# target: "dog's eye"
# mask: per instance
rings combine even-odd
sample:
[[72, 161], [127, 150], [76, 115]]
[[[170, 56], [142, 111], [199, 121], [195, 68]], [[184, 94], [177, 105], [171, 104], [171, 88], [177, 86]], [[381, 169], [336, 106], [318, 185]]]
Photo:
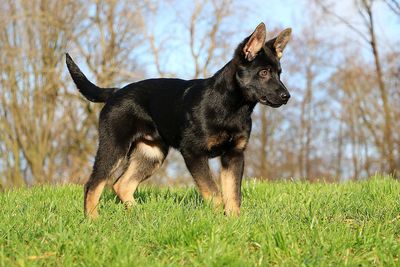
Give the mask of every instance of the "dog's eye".
[[264, 69], [259, 72], [259, 75], [262, 77], [267, 77], [269, 75], [270, 71], [269, 67], [268, 69]]

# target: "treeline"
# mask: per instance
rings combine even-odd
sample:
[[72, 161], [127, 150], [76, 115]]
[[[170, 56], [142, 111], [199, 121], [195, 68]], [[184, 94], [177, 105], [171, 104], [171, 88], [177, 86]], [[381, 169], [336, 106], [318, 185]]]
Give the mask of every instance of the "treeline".
[[[0, 181], [1, 187], [28, 185], [39, 183], [80, 182], [86, 180], [90, 172], [97, 143], [97, 118], [101, 105], [88, 103], [76, 91], [64, 65], [64, 52], [69, 51], [93, 81], [102, 86], [121, 86], [128, 82], [150, 77], [170, 77], [197, 78], [211, 75], [230, 58], [236, 45], [250, 32], [254, 25], [246, 25], [244, 14], [253, 10], [239, 1], [218, 0], [187, 2], [169, 0], [113, 1], [87, 1], [5, 0], [0, 5]], [[253, 120], [253, 131], [246, 158], [246, 175], [263, 179], [292, 178], [338, 180], [344, 178], [358, 179], [372, 175], [376, 172], [396, 173], [400, 168], [400, 47], [397, 38], [384, 38], [375, 20], [383, 11], [400, 21], [400, 4], [395, 0], [379, 1], [354, 0], [351, 6], [354, 10], [352, 18], [342, 15], [334, 1], [308, 0], [304, 16], [295, 27], [294, 36], [283, 59], [283, 79], [293, 96], [288, 105], [280, 109], [257, 107]], [[160, 183], [183, 183], [190, 181], [180, 156], [172, 151], [167, 159], [164, 167], [153, 181]], [[268, 24], [269, 18], [261, 18]], [[271, 24], [271, 38], [274, 31]]]
[[298, 32], [291, 43], [292, 53], [286, 62], [289, 66], [287, 77], [294, 99], [285, 110], [259, 112], [260, 127], [257, 132], [258, 139], [250, 155], [258, 154], [258, 159], [254, 159], [252, 174], [258, 177], [289, 177], [311, 179], [339, 180], [345, 178], [359, 179], [370, 176], [377, 172], [384, 172], [399, 176], [400, 166], [400, 62], [399, 40], [381, 33], [382, 28], [377, 27], [375, 10], [384, 10], [386, 16], [392, 15], [397, 18], [397, 26], [400, 21], [400, 6], [398, 1], [354, 1], [350, 7], [354, 9], [350, 17], [346, 17], [337, 10], [333, 1], [317, 1], [310, 1], [306, 22], [302, 32]]

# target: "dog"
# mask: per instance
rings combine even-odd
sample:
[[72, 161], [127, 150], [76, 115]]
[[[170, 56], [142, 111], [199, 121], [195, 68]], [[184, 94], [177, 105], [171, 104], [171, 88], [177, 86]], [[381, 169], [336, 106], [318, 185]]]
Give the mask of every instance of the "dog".
[[[67, 53], [66, 63], [71, 76], [76, 86], [84, 97], [93, 102], [105, 103], [99, 115], [99, 143], [91, 176], [84, 187], [84, 214], [89, 217], [98, 217], [97, 208], [102, 191], [108, 179], [113, 182], [113, 188], [120, 200], [128, 206], [134, 203], [133, 195], [140, 183], [148, 178], [161, 166], [171, 147], [179, 150], [204, 200], [210, 201], [217, 206], [224, 206], [225, 215], [239, 215], [241, 203], [241, 187], [244, 165], [244, 152], [248, 143], [252, 125], [251, 115], [257, 103], [275, 108], [287, 103], [290, 97], [288, 90], [280, 79], [281, 69], [280, 60], [291, 35], [291, 28], [285, 29], [274, 38], [266, 41], [266, 26], [261, 22], [251, 35], [244, 39], [237, 47], [231, 60], [210, 78], [189, 80], [166, 78], [144, 80], [132, 83], [122, 88], [100, 88], [89, 81]], [[208, 163], [209, 158], [220, 157], [221, 163], [220, 182], [221, 192], [213, 179]]]

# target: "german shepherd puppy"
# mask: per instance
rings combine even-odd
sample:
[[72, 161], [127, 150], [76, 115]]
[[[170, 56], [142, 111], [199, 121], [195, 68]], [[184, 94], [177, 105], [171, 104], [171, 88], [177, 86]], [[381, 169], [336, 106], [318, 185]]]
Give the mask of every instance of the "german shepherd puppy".
[[[232, 60], [210, 78], [190, 80], [172, 79], [149, 79], [129, 84], [121, 89], [113, 88], [99, 88], [88, 80], [68, 54], [66, 54], [66, 63], [72, 78], [78, 89], [89, 101], [106, 103], [100, 112], [99, 127], [99, 144], [92, 173], [84, 188], [84, 211], [86, 216], [96, 217], [99, 199], [107, 180], [111, 180], [116, 194], [124, 204], [130, 205], [134, 203], [133, 195], [139, 184], [151, 176], [162, 164], [171, 146], [180, 151], [191, 174], [203, 198], [211, 201], [218, 206], [224, 205], [225, 215], [239, 215], [241, 202], [241, 186], [244, 164], [244, 151], [248, 142], [252, 125], [251, 115], [256, 104], [259, 103], [276, 108], [288, 102], [290, 94], [280, 79], [281, 70], [280, 59], [291, 34], [291, 29], [285, 29], [276, 37], [266, 42], [266, 29], [264, 23], [260, 23], [250, 36], [240, 43], [236, 49]], [[221, 192], [212, 177], [207, 159], [218, 156], [221, 160]]]

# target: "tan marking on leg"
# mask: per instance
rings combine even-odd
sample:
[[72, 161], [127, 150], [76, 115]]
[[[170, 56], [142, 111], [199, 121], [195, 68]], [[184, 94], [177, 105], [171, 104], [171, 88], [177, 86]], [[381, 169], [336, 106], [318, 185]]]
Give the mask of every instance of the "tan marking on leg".
[[247, 145], [248, 139], [245, 137], [239, 137], [235, 142], [235, 148], [238, 150], [245, 150], [245, 149]]
[[212, 202], [215, 207], [221, 207], [223, 203], [222, 198], [220, 194], [217, 186], [213, 180], [208, 182], [209, 183], [205, 182], [205, 179], [197, 179], [199, 180], [195, 180], [203, 199], [206, 201], [208, 201]]
[[219, 192], [217, 195], [213, 195], [211, 199], [212, 202], [214, 207], [219, 209], [223, 207], [223, 200]]
[[213, 206], [217, 208], [222, 207], [223, 203], [223, 201], [219, 190], [217, 185], [212, 177], [196, 177], [195, 181], [197, 186], [198, 187], [203, 199], [206, 201], [212, 202]]
[[133, 195], [137, 188], [140, 182], [134, 178], [134, 176], [137, 171], [137, 165], [135, 161], [136, 160], [131, 160], [131, 161], [128, 167], [121, 177], [118, 179], [116, 183], [114, 183], [113, 188], [115, 192], [122, 202], [127, 206], [131, 206], [134, 204], [134, 200]]
[[139, 151], [145, 156], [149, 158], [156, 159], [162, 159], [164, 158], [164, 154], [159, 147], [154, 145], [154, 146], [149, 145], [142, 142], [139, 142], [136, 147], [138, 151]]
[[190, 156], [184, 155], [184, 158], [189, 171], [190, 171], [198, 189], [200, 192], [204, 200], [208, 201], [212, 201], [215, 206], [219, 206], [221, 202], [221, 198], [218, 187], [213, 179], [212, 174], [209, 168], [208, 161], [207, 157], [203, 156], [203, 157]]
[[122, 159], [119, 159], [113, 166], [110, 172], [111, 173], [115, 172], [116, 170], [120, 165], [122, 161]]
[[130, 207], [135, 203], [133, 195], [137, 188], [140, 183], [144, 180], [151, 176], [160, 166], [165, 156], [159, 147], [155, 145], [150, 145], [140, 142], [136, 146], [135, 150], [131, 156], [131, 159], [128, 167], [119, 179], [114, 183], [113, 188], [115, 192], [120, 199], [126, 207]]
[[240, 213], [240, 194], [239, 190], [240, 190], [239, 186], [237, 183], [236, 178], [233, 172], [229, 169], [222, 168], [221, 173], [221, 183], [223, 199], [225, 206], [225, 211], [226, 215], [234, 215], [238, 216]]
[[221, 132], [221, 133], [208, 137], [206, 141], [207, 145], [207, 149], [210, 150], [215, 146], [217, 146], [229, 140], [229, 134], [225, 132]]
[[91, 218], [96, 218], [98, 215], [97, 207], [99, 202], [100, 197], [106, 183], [106, 180], [103, 180], [93, 188], [89, 188], [86, 192], [86, 188], [85, 190], [84, 203], [85, 215]]

